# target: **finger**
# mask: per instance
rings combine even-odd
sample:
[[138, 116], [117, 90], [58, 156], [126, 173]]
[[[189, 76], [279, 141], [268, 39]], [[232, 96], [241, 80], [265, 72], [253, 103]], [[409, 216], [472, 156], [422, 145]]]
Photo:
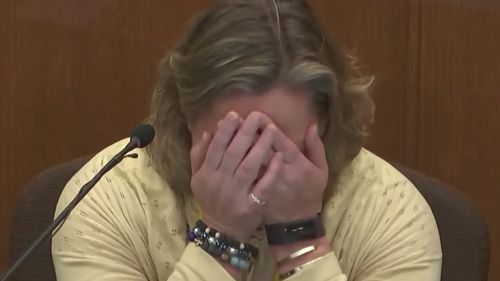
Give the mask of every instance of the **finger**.
[[210, 143], [210, 139], [211, 139], [210, 133], [206, 132], [204, 132], [200, 140], [192, 147], [190, 155], [191, 161], [191, 168], [192, 174], [193, 174], [199, 170], [206, 156], [207, 150]]
[[252, 112], [246, 119], [230, 144], [226, 152], [222, 161], [221, 168], [229, 173], [234, 174], [243, 159], [257, 139], [258, 139], [259, 131], [263, 131], [267, 125], [272, 124], [272, 120], [265, 114], [258, 112]]
[[263, 167], [264, 166], [266, 167], [270, 165], [270, 161], [271, 161], [274, 154], [274, 150], [272, 148], [271, 146], [271, 148], [268, 152], [264, 159], [263, 163]]
[[302, 154], [302, 153], [295, 143], [286, 136], [281, 130], [277, 130], [275, 134], [273, 145], [274, 150], [283, 154], [283, 162], [286, 163], [292, 163], [297, 161]]
[[225, 118], [220, 121], [212, 141], [209, 145], [205, 159], [205, 163], [208, 168], [215, 170], [220, 166], [223, 156], [228, 146], [236, 132], [239, 126], [239, 118], [238, 114], [232, 111], [227, 114]]
[[248, 154], [243, 160], [236, 170], [235, 175], [237, 178], [244, 182], [253, 182], [257, 177], [262, 166], [263, 166], [267, 156], [272, 151], [272, 147], [274, 132], [276, 131], [276, 127], [272, 124], [268, 125]]
[[324, 145], [321, 139], [318, 134], [318, 128], [317, 124], [313, 124], [309, 129], [306, 135], [305, 142], [305, 153], [307, 158], [317, 167], [324, 170], [328, 166], [326, 156]]
[[262, 200], [267, 201], [269, 198], [269, 190], [272, 188], [280, 174], [283, 163], [283, 154], [279, 152], [274, 154], [270, 164], [261, 179], [256, 183], [251, 191], [255, 196]]
[[[240, 116], [238, 114], [238, 123], [239, 121], [238, 128], [240, 128], [241, 127], [244, 121], [244, 119]], [[226, 117], [225, 118], [218, 121], [217, 125], [218, 129], [222, 124], [222, 123]]]

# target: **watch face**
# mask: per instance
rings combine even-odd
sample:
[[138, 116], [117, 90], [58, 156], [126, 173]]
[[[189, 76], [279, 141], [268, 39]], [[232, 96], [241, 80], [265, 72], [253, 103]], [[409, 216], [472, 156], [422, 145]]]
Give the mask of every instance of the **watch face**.
[[269, 245], [276, 245], [290, 243], [298, 241], [314, 239], [324, 236], [325, 232], [324, 226], [320, 214], [317, 217], [305, 220], [292, 222], [288, 223], [280, 223], [268, 225], [265, 226], [266, 234]]
[[288, 235], [293, 237], [302, 238], [307, 238], [312, 236], [314, 237], [317, 231], [315, 225], [314, 221], [310, 220], [312, 221], [308, 221], [294, 224], [288, 225], [284, 228], [284, 231], [288, 237]]

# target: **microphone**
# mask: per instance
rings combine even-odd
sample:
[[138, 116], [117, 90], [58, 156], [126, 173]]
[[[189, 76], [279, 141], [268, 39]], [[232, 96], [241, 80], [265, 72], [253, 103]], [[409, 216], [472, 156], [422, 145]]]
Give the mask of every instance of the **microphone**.
[[126, 154], [136, 148], [142, 148], [150, 144], [154, 138], [155, 132], [152, 126], [147, 124], [141, 124], [134, 129], [131, 134], [129, 143], [107, 163], [99, 171], [90, 181], [83, 185], [79, 192], [75, 197], [68, 205], [54, 220], [47, 228], [13, 264], [13, 265], [0, 276], [0, 281], [6, 281], [31, 254], [37, 247], [49, 237], [53, 237], [57, 231], [64, 223], [71, 212], [84, 197], [97, 183], [102, 177], [105, 174], [119, 163], [126, 157], [137, 158], [137, 154], [128, 155]]
[[147, 124], [141, 124], [134, 129], [131, 134], [130, 140], [131, 144], [132, 142], [137, 143], [137, 148], [141, 148], [145, 147], [151, 143], [155, 136], [155, 132], [152, 126]]

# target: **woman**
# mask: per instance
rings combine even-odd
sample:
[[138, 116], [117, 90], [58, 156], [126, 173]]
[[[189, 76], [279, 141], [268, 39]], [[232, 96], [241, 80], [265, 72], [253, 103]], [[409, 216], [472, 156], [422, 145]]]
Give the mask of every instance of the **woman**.
[[[138, 150], [139, 159], [127, 159], [109, 173], [77, 207], [53, 240], [52, 249], [58, 280], [170, 280], [312, 280], [325, 281], [358, 280], [440, 280], [441, 252], [438, 230], [430, 208], [412, 184], [390, 165], [361, 147], [367, 127], [372, 119], [373, 106], [367, 94], [368, 81], [360, 76], [344, 54], [334, 46], [318, 23], [306, 1], [234, 0], [220, 2], [196, 18], [175, 49], [162, 60], [160, 79], [153, 96], [150, 123], [157, 129], [157, 137], [148, 150]], [[124, 140], [107, 148], [97, 155], [69, 182], [61, 196], [56, 213], [60, 212], [76, 194], [82, 183], [89, 179], [107, 160], [126, 144]]]

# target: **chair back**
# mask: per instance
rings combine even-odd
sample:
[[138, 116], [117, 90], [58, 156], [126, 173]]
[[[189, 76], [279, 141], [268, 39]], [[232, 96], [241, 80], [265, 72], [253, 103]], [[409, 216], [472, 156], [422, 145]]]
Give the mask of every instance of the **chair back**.
[[441, 281], [487, 281], [489, 262], [489, 243], [488, 228], [485, 220], [478, 210], [463, 196], [454, 189], [434, 179], [398, 164], [393, 165], [412, 182], [424, 197], [430, 206], [432, 210], [436, 220], [440, 235], [443, 256], [442, 273]]
[[[90, 158], [84, 157], [54, 167], [39, 174], [30, 182], [26, 185], [13, 213], [11, 243], [10, 254], [12, 262], [20, 256], [46, 228], [53, 221], [56, 205], [60, 195], [66, 184], [72, 177]], [[11, 277], [11, 281], [56, 281], [55, 274], [51, 252], [51, 244], [49, 240], [40, 245], [24, 263], [18, 269]]]

